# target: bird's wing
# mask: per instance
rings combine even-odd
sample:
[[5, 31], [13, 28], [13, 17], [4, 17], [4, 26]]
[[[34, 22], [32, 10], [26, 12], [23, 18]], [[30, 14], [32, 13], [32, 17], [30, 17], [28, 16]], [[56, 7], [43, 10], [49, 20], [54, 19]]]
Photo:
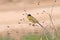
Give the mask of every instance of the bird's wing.
[[37, 21], [39, 20], [37, 20], [32, 16], [31, 15], [31, 20], [35, 23], [39, 22]]

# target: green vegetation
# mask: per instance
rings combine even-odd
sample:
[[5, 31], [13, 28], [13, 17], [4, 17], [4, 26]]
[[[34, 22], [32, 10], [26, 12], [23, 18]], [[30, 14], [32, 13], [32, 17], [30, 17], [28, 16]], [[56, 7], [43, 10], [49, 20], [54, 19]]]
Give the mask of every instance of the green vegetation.
[[47, 33], [47, 34], [42, 33], [41, 35], [33, 34], [29, 34], [25, 36], [22, 37], [22, 40], [55, 40], [60, 40], [60, 34], [57, 34], [57, 32], [54, 36], [56, 37], [53, 39], [52, 36], [52, 35]]
[[[34, 34], [32, 33], [22, 36], [23, 37], [19, 40], [60, 40], [60, 32], [57, 31], [54, 35], [56, 37], [53, 39], [52, 35], [48, 33], [44, 33], [44, 32], [39, 35], [40, 34]], [[0, 36], [0, 40], [14, 40], [8, 35], [4, 37]], [[14, 37], [14, 39], [15, 39], [15, 38]]]
[[40, 39], [40, 35], [30, 34], [29, 34], [25, 36], [21, 39], [24, 40], [39, 40]]

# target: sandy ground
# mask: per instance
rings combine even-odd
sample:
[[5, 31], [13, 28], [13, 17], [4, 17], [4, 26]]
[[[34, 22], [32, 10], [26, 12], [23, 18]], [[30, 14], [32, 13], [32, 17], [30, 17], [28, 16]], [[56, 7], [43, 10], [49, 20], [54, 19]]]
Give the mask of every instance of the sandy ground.
[[[17, 35], [19, 35], [21, 36], [25, 34], [33, 32], [33, 34], [36, 30], [37, 33], [41, 33], [42, 31], [40, 30], [44, 30], [37, 24], [34, 24], [37, 26], [32, 26], [32, 25], [31, 21], [30, 23], [27, 18], [27, 14], [30, 14], [36, 18], [43, 26], [48, 26], [45, 28], [52, 30], [50, 29], [54, 27], [52, 25], [50, 28], [51, 23], [49, 15], [48, 15], [49, 13], [52, 17], [52, 19], [54, 24], [57, 29], [60, 29], [60, 2], [59, 4], [60, 1], [58, 0], [54, 1], [54, 0], [53, 1], [51, 0], [47, 1], [49, 0], [43, 1], [45, 0], [41, 1], [39, 2], [41, 3], [37, 3], [40, 1], [36, 1], [33, 3], [32, 4], [30, 3], [26, 4], [28, 3], [24, 1], [23, 2], [19, 2], [7, 3], [9, 2], [5, 3], [1, 3], [0, 6], [0, 34], [4, 34], [3, 35], [7, 34], [7, 32], [11, 33], [11, 36], [17, 37]], [[52, 10], [52, 14], [51, 12]], [[29, 24], [31, 23], [31, 25]], [[16, 39], [18, 40], [18, 38]], [[18, 33], [19, 34], [17, 34], [17, 33]], [[20, 36], [18, 36], [18, 37], [19, 37]], [[47, 14], [47, 13], [48, 13], [48, 14]]]

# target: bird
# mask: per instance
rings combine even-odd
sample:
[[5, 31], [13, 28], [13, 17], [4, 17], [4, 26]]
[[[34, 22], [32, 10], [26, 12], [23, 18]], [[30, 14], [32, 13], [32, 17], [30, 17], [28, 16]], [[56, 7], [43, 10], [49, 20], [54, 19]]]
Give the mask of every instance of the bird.
[[40, 25], [44, 30], [48, 31], [43, 25], [39, 23], [39, 21], [30, 14], [27, 14], [27, 19], [31, 22], [35, 24], [36, 23]]

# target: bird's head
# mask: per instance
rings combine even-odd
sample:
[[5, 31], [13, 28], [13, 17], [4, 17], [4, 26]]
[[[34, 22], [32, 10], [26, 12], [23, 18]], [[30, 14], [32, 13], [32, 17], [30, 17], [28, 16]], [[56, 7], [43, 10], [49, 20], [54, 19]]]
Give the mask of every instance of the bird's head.
[[28, 14], [28, 16], [31, 16], [31, 14]]

